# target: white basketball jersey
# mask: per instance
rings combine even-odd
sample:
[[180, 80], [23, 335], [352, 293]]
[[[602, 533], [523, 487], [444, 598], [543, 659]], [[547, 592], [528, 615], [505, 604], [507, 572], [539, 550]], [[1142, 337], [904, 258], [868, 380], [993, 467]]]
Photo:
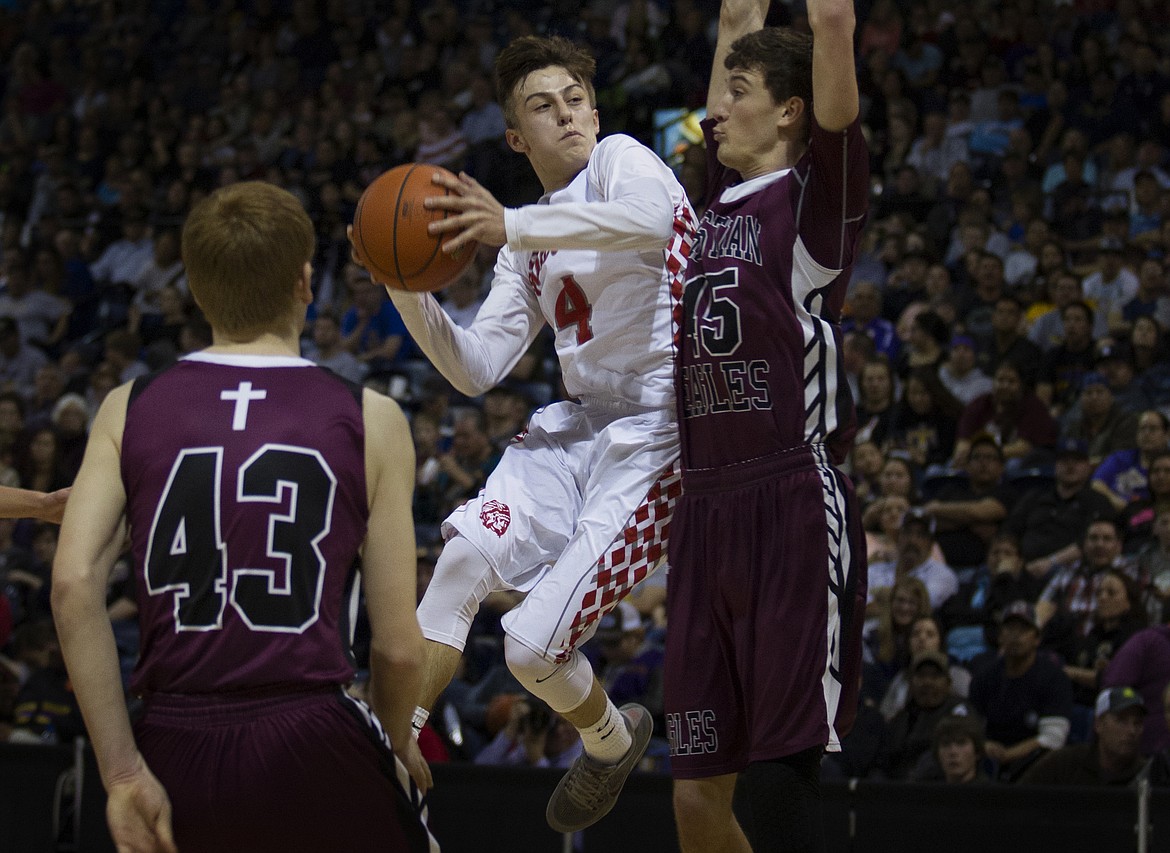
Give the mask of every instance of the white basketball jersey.
[[[543, 317], [555, 332], [555, 344], [567, 391], [574, 397], [618, 400], [644, 407], [674, 406], [673, 359], [676, 308], [681, 300], [682, 274], [695, 223], [695, 216], [674, 174], [652, 151], [626, 135], [613, 135], [598, 142], [586, 167], [569, 185], [548, 195], [541, 204], [509, 212], [509, 236], [518, 232], [524, 249], [504, 248], [499, 255], [496, 278], [522, 276]], [[640, 185], [667, 193], [674, 213], [671, 233], [666, 247], [645, 248], [645, 221], [626, 231], [615, 210], [600, 206]], [[576, 243], [583, 227], [610, 233], [610, 250], [585, 249], [524, 250], [530, 245]], [[618, 248], [624, 242], [633, 243], [639, 229], [643, 247]]]

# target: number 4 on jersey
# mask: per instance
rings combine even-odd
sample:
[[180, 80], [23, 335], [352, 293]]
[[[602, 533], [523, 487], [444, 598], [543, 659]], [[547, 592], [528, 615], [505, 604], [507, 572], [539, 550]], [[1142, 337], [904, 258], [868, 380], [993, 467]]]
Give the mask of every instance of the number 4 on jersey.
[[593, 308], [583, 290], [571, 275], [561, 278], [562, 287], [555, 300], [555, 319], [558, 332], [575, 325], [577, 343], [582, 344], [592, 339], [591, 321]]

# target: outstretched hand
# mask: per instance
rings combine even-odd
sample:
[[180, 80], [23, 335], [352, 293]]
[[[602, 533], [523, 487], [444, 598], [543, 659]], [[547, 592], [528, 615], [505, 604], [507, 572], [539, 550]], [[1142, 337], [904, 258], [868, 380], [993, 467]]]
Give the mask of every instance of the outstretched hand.
[[507, 241], [503, 207], [487, 189], [465, 173], [452, 177], [436, 173], [432, 177], [432, 182], [447, 189], [450, 194], [426, 197], [423, 205], [428, 209], [444, 210], [454, 214], [428, 225], [428, 233], [437, 236], [454, 235], [443, 243], [443, 251], [449, 254], [457, 251], [462, 247], [477, 242], [494, 247], [502, 247]]
[[178, 853], [173, 837], [171, 804], [161, 784], [140, 758], [138, 767], [131, 777], [109, 783], [107, 806], [107, 821], [118, 853]]

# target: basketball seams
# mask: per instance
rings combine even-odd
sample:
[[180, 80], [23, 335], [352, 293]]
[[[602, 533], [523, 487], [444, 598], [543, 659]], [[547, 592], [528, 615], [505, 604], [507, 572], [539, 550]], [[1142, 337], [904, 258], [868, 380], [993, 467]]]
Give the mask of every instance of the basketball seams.
[[394, 207], [393, 219], [391, 225], [392, 245], [392, 255], [395, 267], [395, 272], [400, 284], [408, 289], [406, 279], [402, 273], [398, 249], [398, 223], [402, 199], [411, 176], [420, 164], [413, 164], [403, 178], [399, 185]]
[[[376, 178], [366, 189], [355, 208], [353, 223], [357, 235], [354, 241], [355, 252], [364, 265], [389, 287], [407, 292], [434, 292], [447, 286], [475, 260], [473, 247], [464, 247], [453, 256], [442, 252], [443, 238], [431, 236], [427, 230], [431, 222], [447, 218], [452, 213], [427, 209], [423, 203], [427, 197], [439, 197], [432, 182], [433, 174], [449, 172], [439, 165], [424, 163], [408, 163], [394, 167]], [[445, 187], [440, 187], [443, 196], [449, 197], [456, 194]], [[366, 225], [371, 229], [369, 234], [363, 232]]]

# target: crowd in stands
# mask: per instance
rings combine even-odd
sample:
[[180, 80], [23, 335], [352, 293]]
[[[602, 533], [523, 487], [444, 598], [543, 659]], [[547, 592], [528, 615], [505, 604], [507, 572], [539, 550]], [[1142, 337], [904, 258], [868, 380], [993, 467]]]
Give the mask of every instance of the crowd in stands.
[[[843, 317], [843, 351], [860, 427], [848, 467], [864, 503], [870, 566], [862, 708], [842, 753], [825, 758], [825, 775], [900, 780], [1129, 783], [1151, 757], [1153, 778], [1170, 783], [1170, 75], [1170, 6], [1160, 0], [859, 0], [857, 54], [874, 192]], [[0, 0], [0, 483], [49, 490], [70, 484], [79, 467], [89, 423], [107, 391], [212, 342], [186, 287], [179, 237], [187, 210], [213, 188], [244, 179], [269, 180], [300, 196], [319, 236], [304, 356], [399, 399], [411, 419], [416, 451], [420, 595], [433, 566], [445, 514], [477, 491], [532, 409], [563, 395], [548, 335], [541, 336], [502, 386], [474, 400], [461, 396], [426, 363], [387, 297], [350, 258], [345, 231], [364, 186], [392, 165], [422, 160], [469, 172], [507, 205], [536, 201], [541, 189], [523, 158], [508, 149], [490, 74], [494, 55], [523, 33], [563, 33], [595, 52], [602, 133], [627, 132], [654, 146], [657, 109], [703, 107], [718, 10], [715, 0], [593, 0], [588, 4], [502, 0], [108, 0]], [[0, 520], [0, 735], [55, 740], [80, 732], [46, 603], [56, 532], [53, 526]], [[430, 758], [563, 766], [576, 755], [571, 730], [524, 693], [502, 664], [500, 619], [519, 594], [494, 594], [478, 614], [461, 671], [422, 736]], [[615, 701], [638, 700], [661, 717], [664, 578], [657, 577], [606, 618], [589, 648]], [[490, 284], [494, 253], [483, 248], [467, 272], [438, 296], [457, 323], [470, 323]], [[111, 618], [127, 673], [136, 653], [133, 580], [124, 560], [108, 593]], [[695, 147], [665, 152], [700, 211], [704, 179]], [[774, 4], [769, 22], [805, 26], [800, 1]], [[661, 743], [649, 763], [669, 760]]]

